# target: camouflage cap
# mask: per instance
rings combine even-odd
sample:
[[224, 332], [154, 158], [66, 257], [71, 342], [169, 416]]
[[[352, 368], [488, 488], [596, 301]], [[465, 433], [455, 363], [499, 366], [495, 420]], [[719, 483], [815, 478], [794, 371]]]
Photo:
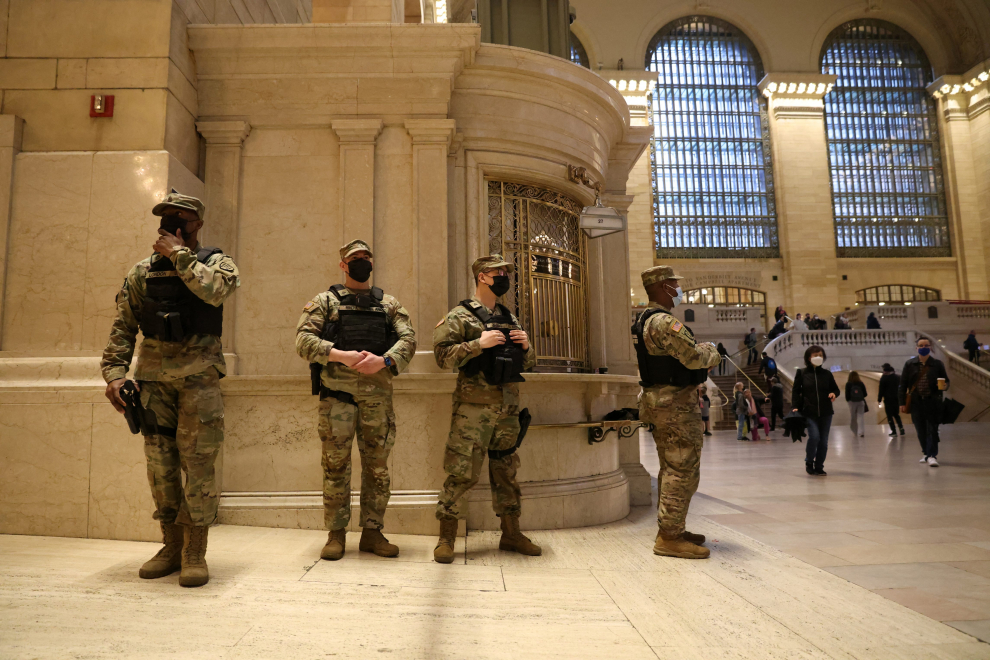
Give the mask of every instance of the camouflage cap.
[[678, 280], [683, 278], [674, 274], [672, 267], [666, 266], [656, 266], [645, 270], [641, 274], [642, 280], [644, 287], [656, 283], [671, 279]]
[[472, 265], [472, 269], [475, 279], [482, 272], [487, 270], [504, 267], [510, 274], [514, 269], [514, 265], [506, 260], [500, 254], [493, 254], [476, 259]]
[[340, 256], [342, 260], [355, 253], [360, 251], [364, 251], [368, 252], [369, 257], [373, 257], [372, 251], [366, 242], [358, 239], [355, 239], [340, 248]]
[[173, 190], [159, 203], [153, 207], [152, 213], [157, 216], [162, 216], [168, 208], [175, 208], [194, 211], [202, 221], [205, 215], [205, 206], [201, 200], [195, 197], [187, 196], [179, 193]]

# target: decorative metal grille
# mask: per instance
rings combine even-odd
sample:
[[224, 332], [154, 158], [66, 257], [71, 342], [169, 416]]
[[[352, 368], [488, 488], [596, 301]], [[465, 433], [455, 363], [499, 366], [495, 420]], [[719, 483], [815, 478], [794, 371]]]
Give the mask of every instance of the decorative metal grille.
[[939, 290], [911, 285], [898, 285], [894, 284], [866, 288], [856, 292], [856, 301], [862, 303], [876, 302], [895, 303], [922, 301], [941, 301], [941, 295]]
[[579, 38], [571, 31], [569, 34], [569, 43], [570, 61], [573, 63], [590, 69], [589, 59], [586, 51]]
[[513, 286], [503, 299], [528, 331], [537, 355], [537, 367], [544, 372], [581, 372], [590, 370], [588, 351], [588, 292], [586, 278], [587, 239], [579, 227], [580, 203], [553, 191], [529, 185], [488, 180], [488, 218], [489, 252], [501, 254], [516, 267], [510, 278]]
[[650, 151], [653, 185], [653, 209], [657, 257], [663, 258], [702, 258], [779, 257], [770, 139], [765, 101], [756, 88], [765, 73], [755, 47], [736, 27], [714, 18], [693, 15], [672, 22], [656, 33], [647, 52], [646, 69], [659, 72], [659, 84], [649, 98], [649, 114], [654, 130]]
[[932, 69], [923, 50], [911, 36], [892, 24], [874, 20], [857, 20], [838, 27], [825, 42], [822, 54], [822, 71], [839, 76], [833, 92], [825, 97], [825, 116], [834, 211], [837, 254], [841, 257], [951, 256], [935, 103], [925, 89], [932, 81]]

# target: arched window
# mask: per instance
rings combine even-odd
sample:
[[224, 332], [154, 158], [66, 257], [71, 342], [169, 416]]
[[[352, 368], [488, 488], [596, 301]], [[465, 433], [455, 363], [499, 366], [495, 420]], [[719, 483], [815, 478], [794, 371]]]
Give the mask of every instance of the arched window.
[[775, 257], [779, 255], [770, 145], [765, 103], [756, 86], [764, 75], [761, 59], [752, 43], [735, 26], [711, 17], [691, 16], [669, 23], [654, 36], [647, 53], [646, 68], [659, 73], [658, 85], [650, 98], [650, 115], [654, 130], [650, 153], [654, 187], [653, 210], [657, 256], [663, 258]]
[[570, 62], [590, 69], [590, 65], [587, 53], [580, 39], [571, 30], [569, 33], [569, 42]]
[[911, 285], [903, 285], [891, 284], [865, 288], [856, 292], [857, 304], [867, 304], [879, 302], [901, 304], [905, 303], [909, 304], [916, 301], [937, 301], [941, 300], [940, 290]]
[[950, 256], [950, 248], [935, 104], [925, 87], [932, 82], [932, 69], [922, 48], [909, 34], [892, 24], [874, 20], [857, 20], [838, 27], [825, 42], [821, 59], [823, 72], [839, 76], [833, 92], [825, 97], [825, 115], [835, 223], [837, 253], [839, 257], [881, 257]]

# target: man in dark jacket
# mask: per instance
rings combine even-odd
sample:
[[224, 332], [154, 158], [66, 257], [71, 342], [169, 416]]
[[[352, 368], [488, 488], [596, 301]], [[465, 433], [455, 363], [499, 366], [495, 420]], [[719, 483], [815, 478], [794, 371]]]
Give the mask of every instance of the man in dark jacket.
[[759, 374], [763, 374], [766, 379], [768, 388], [772, 385], [771, 381], [777, 374], [777, 366], [775, 360], [769, 357], [767, 353], [763, 351], [758, 371]]
[[770, 427], [771, 431], [775, 430], [776, 424], [776, 420], [778, 415], [782, 420], [784, 416], [783, 405], [783, 387], [778, 377], [774, 377], [769, 392], [769, 397], [771, 405]]
[[898, 393], [900, 378], [889, 363], [885, 363], [882, 368], [883, 372], [879, 382], [878, 403], [884, 407], [891, 430], [890, 437], [898, 436], [898, 428], [902, 437], [905, 433], [900, 415]]
[[867, 318], [867, 329], [882, 329], [878, 319], [876, 317], [874, 312], [870, 312]]
[[968, 358], [970, 362], [979, 364], [978, 355], [979, 343], [975, 335], [975, 330], [972, 330], [962, 345], [968, 352]]
[[910, 395], [910, 411], [924, 456], [919, 462], [926, 463], [933, 468], [938, 466], [937, 458], [939, 438], [938, 427], [942, 410], [942, 392], [948, 388], [949, 380], [943, 363], [931, 355], [931, 342], [927, 337], [920, 337], [917, 342], [918, 356], [910, 359], [904, 365], [898, 390], [900, 407], [900, 412], [908, 412], [906, 405], [908, 395]]

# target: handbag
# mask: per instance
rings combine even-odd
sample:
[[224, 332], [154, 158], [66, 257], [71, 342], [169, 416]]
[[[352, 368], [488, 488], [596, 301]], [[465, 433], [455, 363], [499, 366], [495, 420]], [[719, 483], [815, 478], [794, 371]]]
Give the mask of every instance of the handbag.
[[905, 414], [911, 414], [911, 406], [912, 394], [915, 388], [913, 387], [907, 391], [905, 398], [904, 410]]
[[869, 412], [870, 409], [867, 401], [864, 400], [864, 412]]

